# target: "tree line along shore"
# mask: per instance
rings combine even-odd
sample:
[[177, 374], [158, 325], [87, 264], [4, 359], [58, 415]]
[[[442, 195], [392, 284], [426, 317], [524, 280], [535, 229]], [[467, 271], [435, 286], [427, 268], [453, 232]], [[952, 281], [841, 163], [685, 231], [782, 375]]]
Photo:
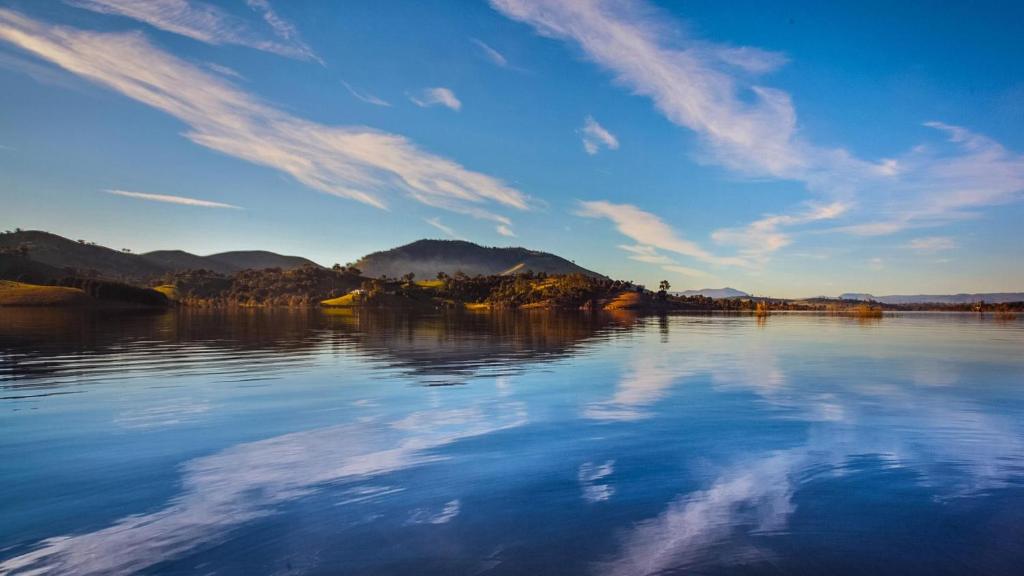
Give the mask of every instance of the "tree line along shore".
[[850, 300], [820, 299], [793, 300], [757, 297], [714, 298], [671, 294], [667, 280], [655, 291], [631, 282], [577, 274], [555, 275], [528, 272], [506, 275], [437, 274], [435, 278], [417, 279], [412, 273], [399, 278], [367, 278], [355, 267], [336, 266], [332, 269], [309, 266], [288, 270], [274, 268], [225, 274], [204, 270], [194, 270], [166, 275], [141, 285], [100, 278], [69, 276], [36, 283], [8, 280], [0, 281], [0, 306], [84, 306], [153, 308], [181, 306], [194, 307], [320, 307], [437, 310], [496, 310], [535, 309], [604, 311], [627, 310], [643, 312], [694, 311], [722, 311], [765, 316], [778, 311], [812, 311], [876, 318], [886, 311], [932, 310], [985, 312], [1008, 317], [1024, 310], [1024, 303], [935, 305], [895, 305]]

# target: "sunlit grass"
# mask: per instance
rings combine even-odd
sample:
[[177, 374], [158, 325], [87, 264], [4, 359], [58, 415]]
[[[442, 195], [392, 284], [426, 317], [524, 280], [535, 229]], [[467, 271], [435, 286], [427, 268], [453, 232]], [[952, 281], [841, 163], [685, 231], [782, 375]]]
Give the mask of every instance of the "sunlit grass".
[[169, 299], [175, 301], [177, 301], [181, 298], [177, 289], [174, 285], [161, 285], [152, 288], [154, 290], [163, 294]]
[[350, 293], [334, 298], [321, 301], [321, 306], [334, 307], [351, 307], [359, 305], [360, 302], [356, 294], [352, 294]]
[[0, 280], [0, 306], [61, 306], [85, 304], [93, 300], [80, 289], [55, 286], [45, 286], [9, 281]]

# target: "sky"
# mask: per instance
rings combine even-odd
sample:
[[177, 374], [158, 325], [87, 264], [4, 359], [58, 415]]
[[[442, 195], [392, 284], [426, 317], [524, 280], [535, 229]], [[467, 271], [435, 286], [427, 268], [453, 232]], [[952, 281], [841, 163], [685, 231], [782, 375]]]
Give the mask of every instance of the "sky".
[[423, 238], [459, 238], [490, 246], [519, 246], [556, 253], [592, 270], [653, 286], [664, 278], [675, 290], [730, 286], [758, 295], [793, 297], [860, 292], [883, 294], [1024, 291], [1024, 201], [1024, 3], [935, 4], [926, 2], [678, 2], [561, 0], [286, 2], [282, 0], [0, 0], [0, 229], [38, 229], [136, 252], [177, 248], [200, 254], [252, 248], [301, 255], [328, 266]]

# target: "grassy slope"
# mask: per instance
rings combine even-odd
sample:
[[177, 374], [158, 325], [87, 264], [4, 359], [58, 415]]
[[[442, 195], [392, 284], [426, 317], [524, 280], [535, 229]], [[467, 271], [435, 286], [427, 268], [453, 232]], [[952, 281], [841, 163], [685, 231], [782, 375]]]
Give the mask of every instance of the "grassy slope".
[[339, 297], [322, 301], [320, 305], [331, 307], [348, 307], [355, 306], [359, 304], [355, 299], [354, 295], [350, 294], [346, 294]]
[[152, 289], [163, 294], [171, 301], [179, 301], [180, 297], [177, 287], [173, 285], [166, 284], [153, 287]]
[[70, 306], [89, 305], [95, 301], [80, 289], [55, 286], [45, 286], [0, 280], [0, 306]]

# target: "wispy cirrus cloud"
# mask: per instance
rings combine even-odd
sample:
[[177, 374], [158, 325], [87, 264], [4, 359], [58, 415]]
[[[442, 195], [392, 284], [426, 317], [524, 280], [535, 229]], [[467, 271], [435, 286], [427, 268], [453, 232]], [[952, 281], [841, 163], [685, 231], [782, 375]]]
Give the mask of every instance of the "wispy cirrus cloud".
[[588, 115], [585, 119], [583, 127], [581, 131], [584, 150], [590, 155], [595, 155], [603, 148], [610, 150], [617, 150], [620, 146], [617, 138], [600, 124], [591, 116]]
[[244, 76], [232, 68], [214, 63], [206, 63], [206, 67], [219, 74], [240, 80], [245, 80]]
[[263, 19], [270, 27], [277, 37], [297, 47], [315, 57], [303, 41], [294, 25], [279, 16], [267, 0], [246, 0], [246, 3], [249, 8], [261, 15]]
[[988, 137], [960, 127], [932, 121], [924, 124], [946, 136], [945, 142], [923, 144], [888, 162], [890, 177], [862, 194], [862, 204], [872, 206], [877, 215], [839, 229], [857, 235], [881, 236], [909, 229], [934, 227], [960, 220], [978, 217], [982, 208], [1007, 204], [1024, 200], [1024, 155], [1012, 151]]
[[[805, 164], [805, 152], [796, 135], [795, 115], [789, 96], [783, 92], [753, 84], [749, 75], [770, 71], [785, 61], [784, 56], [754, 48], [717, 45], [696, 41], [668, 28], [661, 17], [644, 4], [637, 2], [604, 2], [598, 1], [560, 2], [556, 0], [491, 0], [492, 6], [508, 17], [529, 24], [540, 34], [574, 43], [587, 58], [614, 74], [616, 81], [637, 94], [651, 98], [658, 110], [672, 122], [695, 131], [705, 140], [717, 161], [735, 169], [760, 175], [790, 175]], [[742, 94], [749, 91], [753, 98], [744, 98]]]
[[485, 58], [498, 67], [505, 68], [509, 67], [509, 63], [506, 57], [497, 50], [481, 40], [476, 38], [471, 38], [470, 41], [479, 48], [480, 52]]
[[322, 62], [309, 46], [305, 44], [293, 25], [278, 16], [266, 0], [247, 0], [247, 6], [259, 13], [278, 39], [271, 39], [253, 30], [245, 20], [231, 14], [216, 6], [198, 1], [176, 0], [66, 0], [70, 5], [96, 12], [122, 16], [143, 22], [161, 30], [185, 36], [204, 43], [218, 45], [239, 45], [295, 59]]
[[712, 278], [713, 276], [708, 272], [690, 267], [673, 264], [670, 264], [662, 266], [664, 270], [677, 273], [687, 277], [702, 278]]
[[650, 264], [659, 265], [662, 270], [689, 277], [698, 277], [710, 279], [715, 277], [713, 275], [703, 270], [681, 265], [674, 259], [658, 251], [659, 250], [652, 246], [637, 244], [639, 245], [618, 245], [619, 248], [629, 253], [629, 259]]
[[614, 224], [619, 232], [637, 242], [639, 246], [627, 247], [628, 251], [651, 262], [657, 254], [653, 249], [658, 249], [690, 257], [710, 264], [732, 266], [749, 266], [748, 262], [743, 258], [718, 256], [707, 251], [694, 242], [682, 238], [675, 230], [656, 215], [642, 210], [630, 204], [617, 204], [605, 201], [583, 201], [580, 205], [577, 215], [590, 218], [601, 218], [609, 220]]
[[672, 264], [674, 261], [669, 257], [663, 254], [659, 253], [657, 249], [652, 246], [639, 245], [621, 245], [617, 246], [630, 254], [629, 258], [636, 261], [653, 264]]
[[[761, 77], [786, 64], [787, 56], [753, 47], [718, 44], [697, 39], [677, 28], [660, 11], [641, 1], [490, 0], [494, 8], [511, 19], [525, 23], [544, 36], [562, 40], [578, 48], [585, 57], [613, 75], [616, 82], [637, 95], [647, 97], [667, 120], [696, 134], [702, 144], [701, 160], [717, 164], [739, 175], [801, 182], [825, 204], [838, 202], [849, 207], [842, 217], [849, 222], [832, 230], [858, 234], [886, 235], [910, 228], [942, 225], [952, 220], [975, 216], [984, 208], [1021, 199], [1024, 188], [1024, 158], [988, 138], [936, 121], [926, 125], [946, 133], [950, 144], [943, 151], [931, 145], [918, 145], [899, 157], [865, 160], [845, 149], [818, 145], [801, 136], [795, 107], [788, 92], [762, 84]], [[753, 222], [748, 229], [784, 227], [785, 223]], [[789, 241], [782, 235], [768, 235], [770, 242]], [[793, 217], [798, 217], [804, 207], [798, 206]]]
[[152, 46], [140, 33], [99, 33], [42, 23], [9, 10], [0, 9], [0, 39], [73, 73], [175, 117], [188, 126], [185, 136], [197, 144], [237, 158], [284, 172], [312, 189], [386, 209], [388, 196], [398, 192], [424, 204], [492, 221], [508, 229], [511, 219], [493, 211], [492, 206], [528, 210], [528, 196], [493, 177], [466, 169], [452, 160], [423, 151], [405, 137], [362, 127], [329, 126], [309, 121], [284, 112], [243, 91], [225, 79]]
[[956, 243], [953, 238], [944, 236], [931, 236], [927, 237], [921, 237], [912, 239], [906, 246], [910, 249], [921, 252], [936, 252], [952, 250], [956, 247]]
[[461, 109], [462, 104], [451, 89], [443, 87], [434, 87], [432, 88], [427, 88], [414, 95], [410, 95], [409, 99], [418, 106], [423, 107], [443, 106], [456, 111]]
[[848, 211], [849, 205], [842, 202], [834, 202], [826, 205], [818, 204], [810, 204], [802, 211], [795, 214], [768, 215], [741, 228], [725, 228], [714, 231], [711, 238], [720, 244], [737, 247], [743, 256], [754, 259], [762, 258], [790, 244], [792, 240], [791, 235], [786, 229], [792, 227], [824, 220], [833, 220]]
[[342, 79], [341, 83], [353, 97], [363, 102], [377, 106], [386, 107], [392, 106], [389, 102], [369, 93], [359, 91]]
[[172, 195], [128, 191], [113, 189], [109, 189], [104, 191], [113, 195], [151, 201], [197, 207], [214, 208], [242, 209], [241, 207], [230, 204], [212, 201]]
[[454, 239], [465, 240], [465, 238], [459, 234], [452, 228], [442, 223], [439, 217], [425, 218], [424, 221], [425, 222], [436, 229], [442, 232], [446, 235]]

